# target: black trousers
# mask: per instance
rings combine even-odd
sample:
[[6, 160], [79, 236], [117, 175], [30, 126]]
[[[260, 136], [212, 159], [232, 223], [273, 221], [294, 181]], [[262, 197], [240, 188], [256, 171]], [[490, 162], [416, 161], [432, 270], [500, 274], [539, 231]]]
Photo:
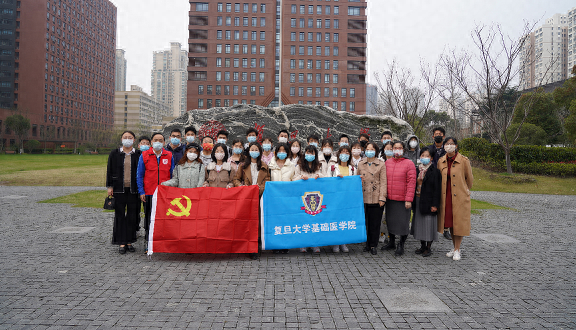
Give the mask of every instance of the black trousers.
[[138, 194], [132, 194], [129, 187], [125, 187], [124, 193], [114, 193], [115, 205], [115, 212], [114, 225], [112, 239], [112, 244], [119, 245], [124, 245], [136, 242], [136, 230], [135, 226], [140, 213], [140, 199]]
[[145, 214], [144, 226], [145, 230], [145, 238], [147, 242], [149, 237], [150, 222], [151, 218], [152, 200], [153, 195], [146, 195], [145, 198], [144, 206]]
[[364, 204], [365, 208], [365, 219], [367, 234], [367, 239], [366, 246], [371, 248], [373, 247], [377, 247], [379, 239], [380, 233], [380, 226], [384, 208], [377, 204]]

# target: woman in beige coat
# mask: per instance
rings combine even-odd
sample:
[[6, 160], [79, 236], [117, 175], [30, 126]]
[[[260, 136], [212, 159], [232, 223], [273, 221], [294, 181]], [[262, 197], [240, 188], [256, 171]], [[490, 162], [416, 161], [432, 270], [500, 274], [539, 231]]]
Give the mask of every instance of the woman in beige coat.
[[236, 171], [228, 160], [228, 149], [225, 144], [216, 144], [211, 155], [212, 161], [206, 168], [205, 180], [204, 187], [209, 187], [230, 188], [234, 186], [233, 181]]
[[461, 256], [460, 247], [463, 236], [470, 236], [471, 201], [470, 192], [473, 182], [472, 170], [469, 159], [457, 152], [457, 139], [452, 137], [447, 137], [444, 141], [444, 149], [447, 154], [438, 160], [438, 168], [442, 174], [442, 192], [439, 212], [438, 215], [438, 232], [442, 233], [445, 228], [449, 228], [451, 233], [454, 248], [445, 255], [451, 257], [455, 260], [460, 260]]

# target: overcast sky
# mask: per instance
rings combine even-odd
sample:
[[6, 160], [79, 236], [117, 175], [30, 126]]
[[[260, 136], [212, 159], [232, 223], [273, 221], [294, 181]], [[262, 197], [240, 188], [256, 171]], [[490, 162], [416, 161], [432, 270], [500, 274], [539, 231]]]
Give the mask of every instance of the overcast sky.
[[[556, 13], [566, 13], [576, 5], [575, 0], [401, 0], [368, 0], [368, 82], [374, 82], [374, 73], [386, 68], [386, 63], [396, 58], [401, 66], [408, 67], [417, 72], [421, 58], [428, 62], [435, 62], [440, 54], [447, 48], [470, 48], [472, 43], [469, 32], [478, 24], [486, 24], [499, 23], [510, 36], [520, 37], [524, 19], [530, 22], [539, 21], [539, 26], [546, 19]], [[168, 49], [170, 42], [179, 42], [187, 49], [189, 0], [110, 0], [117, 6], [118, 12], [117, 48], [125, 49], [128, 64], [127, 75], [127, 88], [134, 84], [143, 87], [146, 92], [150, 93], [150, 77], [152, 66], [152, 52], [160, 50]]]

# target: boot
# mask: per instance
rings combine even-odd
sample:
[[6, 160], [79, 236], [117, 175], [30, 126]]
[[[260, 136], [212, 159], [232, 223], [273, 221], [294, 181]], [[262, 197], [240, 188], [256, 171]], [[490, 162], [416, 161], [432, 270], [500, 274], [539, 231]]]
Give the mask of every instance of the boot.
[[432, 255], [431, 246], [432, 242], [430, 241], [431, 242], [427, 242], [426, 248], [424, 252], [423, 250], [422, 256], [424, 257], [428, 257]]
[[418, 249], [414, 252], [417, 254], [422, 254], [426, 249], [426, 243], [425, 241], [421, 241], [421, 245], [420, 249]]
[[406, 240], [407, 236], [408, 235], [403, 235], [405, 236], [401, 236], [401, 238], [396, 250], [395, 253], [396, 256], [400, 256], [404, 254], [404, 244]]
[[394, 249], [396, 248], [395, 241], [395, 235], [391, 234], [389, 236], [389, 240], [387, 244], [381, 247], [381, 251]]

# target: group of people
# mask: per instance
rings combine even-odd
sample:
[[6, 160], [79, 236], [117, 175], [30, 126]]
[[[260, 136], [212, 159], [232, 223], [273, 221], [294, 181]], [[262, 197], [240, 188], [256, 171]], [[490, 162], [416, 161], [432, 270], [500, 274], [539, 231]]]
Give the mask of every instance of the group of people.
[[[405, 241], [410, 233], [422, 246], [414, 252], [425, 257], [432, 255], [431, 245], [445, 229], [449, 230], [454, 249], [445, 254], [455, 260], [461, 259], [460, 246], [463, 236], [470, 235], [470, 190], [473, 180], [470, 161], [458, 152], [458, 140], [453, 137], [445, 137], [445, 130], [440, 127], [433, 130], [434, 144], [420, 149], [420, 141], [414, 134], [405, 141], [394, 140], [391, 131], [382, 132], [381, 145], [371, 140], [368, 134], [360, 134], [355, 142], [343, 133], [337, 143], [328, 138], [322, 140], [314, 134], [307, 137], [305, 148], [297, 138], [290, 140], [288, 131], [282, 130], [277, 134], [276, 141], [266, 136], [258, 143], [258, 131], [253, 128], [247, 129], [245, 142], [237, 138], [228, 144], [228, 132], [224, 130], [217, 132], [216, 141], [208, 135], [198, 139], [195, 127], [187, 127], [184, 132], [173, 128], [167, 143], [162, 133], [154, 133], [150, 138], [141, 136], [135, 148], [136, 136], [131, 130], [122, 133], [122, 146], [112, 151], [108, 161], [107, 181], [108, 195], [115, 197], [115, 215], [112, 244], [119, 245], [119, 253], [133, 252], [139, 228], [141, 201], [144, 205], [146, 241], [148, 237], [153, 194], [159, 184], [181, 188], [214, 187], [225, 188], [258, 185], [261, 197], [267, 181], [290, 181], [359, 175], [362, 181], [367, 237], [364, 251], [376, 255], [381, 231], [382, 218], [385, 210], [385, 231], [388, 238], [381, 250], [394, 250], [397, 256], [404, 254]], [[331, 247], [334, 253], [350, 251], [346, 245], [336, 245]], [[301, 247], [300, 252], [320, 252], [320, 246]], [[287, 250], [275, 250], [274, 253], [287, 253]], [[258, 259], [258, 254], [251, 254], [252, 259]]]

